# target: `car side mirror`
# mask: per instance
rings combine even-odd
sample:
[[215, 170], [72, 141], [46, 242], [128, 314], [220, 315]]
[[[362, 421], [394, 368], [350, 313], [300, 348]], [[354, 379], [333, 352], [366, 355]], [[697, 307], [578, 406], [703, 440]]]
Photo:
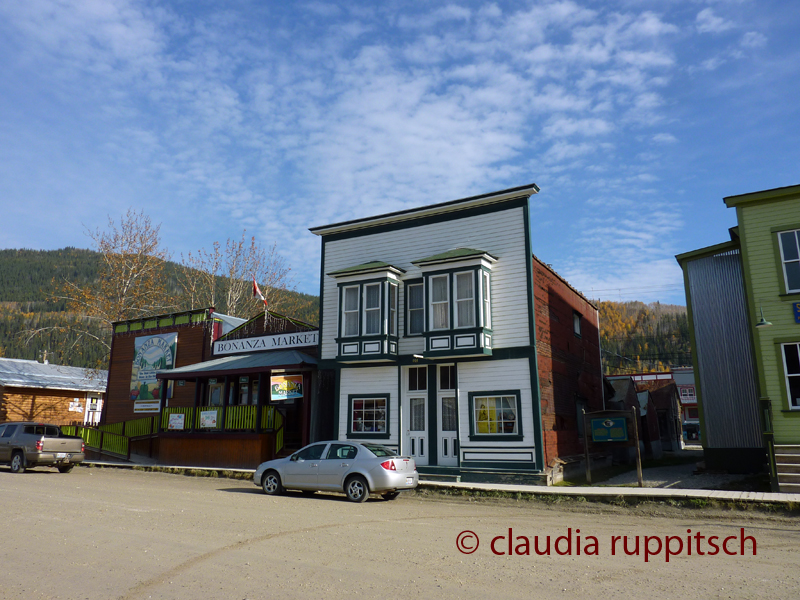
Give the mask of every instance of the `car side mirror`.
[[298, 460], [298, 456], [297, 455], [293, 455], [290, 457], [290, 461], [295, 462]]

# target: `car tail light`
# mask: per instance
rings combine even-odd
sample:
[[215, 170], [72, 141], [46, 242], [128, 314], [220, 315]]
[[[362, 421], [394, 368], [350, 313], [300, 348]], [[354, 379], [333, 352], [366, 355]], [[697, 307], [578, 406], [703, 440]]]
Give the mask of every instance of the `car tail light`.
[[396, 471], [396, 467], [394, 461], [392, 460], [388, 460], [381, 463], [381, 465], [384, 469], [392, 471]]
[[81, 451], [82, 453], [85, 452], [85, 442], [82, 442], [82, 446]]
[[41, 440], [37, 440], [35, 444], [36, 450], [40, 452], [43, 451], [43, 440], [39, 439]]

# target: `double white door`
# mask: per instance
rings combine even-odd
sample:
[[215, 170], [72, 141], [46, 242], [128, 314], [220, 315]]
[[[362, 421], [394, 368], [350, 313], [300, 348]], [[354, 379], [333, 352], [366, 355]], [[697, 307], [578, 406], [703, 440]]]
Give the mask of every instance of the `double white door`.
[[[404, 394], [403, 403], [404, 441], [403, 453], [414, 458], [418, 465], [428, 465], [432, 463], [430, 455], [430, 437], [436, 439], [436, 464], [442, 466], [458, 466], [457, 395], [455, 389], [446, 389], [454, 385], [453, 366], [431, 366], [429, 367], [411, 367], [404, 370]], [[436, 394], [429, 394], [428, 369], [436, 369]], [[436, 404], [436, 426], [431, 427], [431, 417], [430, 404], [433, 400]], [[443, 377], [442, 369], [448, 369]]]

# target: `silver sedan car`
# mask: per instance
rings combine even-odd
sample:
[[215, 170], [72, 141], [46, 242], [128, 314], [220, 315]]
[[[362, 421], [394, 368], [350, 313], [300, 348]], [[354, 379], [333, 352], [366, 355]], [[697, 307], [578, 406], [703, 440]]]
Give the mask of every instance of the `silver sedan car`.
[[398, 456], [394, 451], [381, 445], [367, 442], [329, 441], [308, 445], [290, 456], [262, 463], [254, 473], [254, 483], [270, 495], [280, 494], [286, 489], [300, 490], [308, 492], [321, 491], [331, 491], [344, 492], [349, 500], [356, 502], [364, 502], [371, 493], [379, 494], [388, 500], [396, 498], [401, 491], [412, 490], [418, 486], [418, 475], [414, 458]]

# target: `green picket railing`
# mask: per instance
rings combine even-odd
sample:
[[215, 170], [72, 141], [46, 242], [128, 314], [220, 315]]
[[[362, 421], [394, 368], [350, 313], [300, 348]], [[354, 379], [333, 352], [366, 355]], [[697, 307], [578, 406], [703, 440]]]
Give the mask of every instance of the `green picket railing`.
[[123, 434], [128, 437], [138, 437], [150, 435], [156, 432], [155, 424], [158, 422], [155, 417], [143, 417], [133, 420], [125, 421]]
[[261, 430], [275, 430], [275, 415], [278, 414], [274, 406], [267, 406], [262, 409]]
[[124, 435], [125, 422], [117, 422], [119, 423], [106, 424], [98, 426], [97, 428], [102, 431], [112, 433], [118, 435]]
[[123, 435], [107, 432], [102, 432], [102, 436], [100, 441], [101, 447], [103, 451], [127, 457], [129, 454], [129, 438]]
[[225, 415], [225, 430], [255, 430], [256, 418], [256, 406], [252, 405], [243, 405], [241, 406], [228, 406]]

